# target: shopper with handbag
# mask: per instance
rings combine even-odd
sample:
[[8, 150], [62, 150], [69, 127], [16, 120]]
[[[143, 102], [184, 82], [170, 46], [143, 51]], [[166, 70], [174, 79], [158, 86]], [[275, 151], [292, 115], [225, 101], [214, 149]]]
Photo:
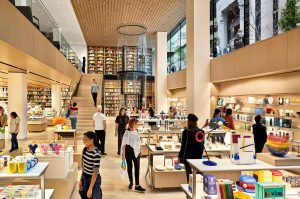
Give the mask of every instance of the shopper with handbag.
[[81, 178], [79, 184], [79, 193], [82, 199], [102, 199], [101, 181], [101, 177], [99, 173], [100, 161], [100, 152], [99, 147], [100, 149], [99, 143], [97, 143], [96, 133], [89, 131], [85, 133], [84, 132], [83, 142], [85, 146], [82, 153], [82, 173]]
[[122, 161], [126, 160], [127, 166], [127, 170], [130, 183], [128, 188], [132, 190], [133, 184], [133, 175], [132, 173], [133, 165], [134, 163], [135, 177], [135, 190], [141, 192], [147, 191], [140, 185], [139, 181], [140, 171], [140, 136], [137, 130], [139, 123], [138, 125], [138, 120], [135, 118], [133, 118], [128, 121], [129, 126], [129, 130], [126, 130], [126, 131], [123, 137], [122, 144]]
[[115, 123], [115, 137], [118, 137], [118, 150], [117, 154], [120, 155], [121, 147], [123, 136], [126, 130], [129, 119], [129, 118], [126, 114], [125, 108], [121, 108], [119, 112], [119, 114], [116, 118]]
[[11, 142], [11, 148], [9, 152], [13, 152], [11, 151], [17, 150], [19, 149], [18, 145], [17, 136], [19, 132], [19, 128], [20, 120], [16, 112], [11, 112], [10, 116], [11, 116], [10, 126]]
[[[179, 162], [184, 163], [186, 172], [187, 182], [189, 182], [189, 174], [192, 174], [192, 170], [188, 162], [187, 163], [187, 159], [201, 159], [204, 150], [204, 137], [201, 137], [201, 135], [205, 135], [204, 134], [203, 130], [200, 129], [197, 124], [198, 119], [196, 115], [192, 114], [189, 114], [188, 117], [187, 128], [183, 131], [182, 136], [181, 148], [179, 154]], [[208, 120], [207, 120], [204, 126], [202, 127], [208, 126]], [[198, 132], [203, 132], [198, 134], [197, 135]], [[199, 142], [199, 140], [203, 140], [203, 141]]]

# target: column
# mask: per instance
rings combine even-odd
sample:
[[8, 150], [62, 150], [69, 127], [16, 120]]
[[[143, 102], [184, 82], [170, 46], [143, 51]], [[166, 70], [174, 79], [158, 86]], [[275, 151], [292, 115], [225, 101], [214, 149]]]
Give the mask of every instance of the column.
[[198, 124], [201, 126], [205, 120], [210, 117], [210, 5], [209, 1], [205, 0], [201, 1], [197, 0], [187, 0], [187, 11], [186, 15], [187, 33], [187, 48], [186, 52], [187, 60], [187, 105], [188, 113], [193, 113], [198, 116], [199, 120]]
[[[18, 115], [20, 119], [20, 130], [18, 135], [18, 139], [23, 139], [27, 138], [27, 79], [26, 74], [22, 73], [9, 73], [8, 76], [8, 114], [7, 112], [8, 118], [8, 123], [9, 125], [10, 117], [10, 113], [15, 111]], [[11, 138], [7, 134], [6, 138]]]
[[61, 90], [62, 86], [59, 84], [52, 84], [51, 87], [51, 103], [52, 109], [55, 109], [57, 113], [57, 116], [59, 116], [61, 111]]
[[155, 108], [156, 112], [160, 113], [163, 110], [166, 114], [168, 110], [167, 95], [167, 32], [157, 32], [155, 36], [155, 104]]

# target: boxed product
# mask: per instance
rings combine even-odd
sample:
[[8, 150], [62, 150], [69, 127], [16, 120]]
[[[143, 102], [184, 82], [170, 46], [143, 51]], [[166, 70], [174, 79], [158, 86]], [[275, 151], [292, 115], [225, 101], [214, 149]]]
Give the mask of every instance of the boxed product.
[[276, 199], [285, 199], [285, 185], [284, 185], [280, 183], [272, 182], [258, 182], [255, 187], [255, 193], [256, 199], [269, 199], [267, 198]]
[[204, 192], [208, 194], [209, 195], [216, 195], [217, 193], [216, 177], [213, 175], [204, 175], [203, 178], [203, 188]]
[[256, 180], [257, 179], [258, 182], [272, 182], [272, 172], [269, 170], [261, 170], [257, 171], [255, 171], [253, 172], [253, 176]]
[[234, 183], [230, 180], [217, 180], [217, 188], [218, 198], [221, 199], [233, 199], [234, 197], [233, 191], [234, 187]]
[[153, 155], [153, 167], [156, 167], [158, 165], [165, 165], [165, 156], [163, 155]]
[[[201, 189], [203, 181], [203, 176], [200, 174], [196, 174], [196, 188], [197, 190]], [[193, 190], [193, 176], [191, 173], [189, 176], [189, 191], [192, 192]]]

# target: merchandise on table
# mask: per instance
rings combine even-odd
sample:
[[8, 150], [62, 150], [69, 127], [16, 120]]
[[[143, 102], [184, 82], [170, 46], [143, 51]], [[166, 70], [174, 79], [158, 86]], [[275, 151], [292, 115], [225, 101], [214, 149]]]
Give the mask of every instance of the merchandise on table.
[[11, 185], [7, 186], [0, 186], [0, 198], [3, 199], [38, 199], [39, 193], [39, 186], [35, 185]]
[[288, 133], [287, 134], [279, 135], [275, 135], [272, 133], [270, 133], [267, 140], [267, 148], [270, 153], [275, 156], [281, 157], [285, 156], [288, 152], [289, 150], [289, 141], [290, 137]]
[[17, 173], [22, 174], [27, 172], [32, 168], [38, 163], [38, 158], [30, 154], [25, 155], [27, 156], [16, 156], [15, 158], [11, 158], [9, 155], [0, 157], [0, 173], [8, 173], [12, 174]]

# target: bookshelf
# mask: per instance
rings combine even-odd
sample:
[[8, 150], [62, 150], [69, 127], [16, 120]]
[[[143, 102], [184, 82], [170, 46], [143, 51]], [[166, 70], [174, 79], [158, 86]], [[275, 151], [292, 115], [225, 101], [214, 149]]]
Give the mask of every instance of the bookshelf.
[[141, 81], [135, 80], [124, 80], [123, 83], [124, 94], [141, 94]]
[[61, 103], [62, 113], [64, 114], [69, 106], [70, 106], [71, 99], [71, 95], [70, 90], [69, 88], [62, 88], [61, 91]]
[[147, 48], [145, 56], [145, 70], [147, 74], [148, 75], [152, 76], [152, 69], [153, 65], [152, 67], [153, 59], [153, 52], [152, 48]]
[[155, 102], [154, 87], [154, 83], [152, 82], [147, 82], [146, 85], [146, 107], [150, 107], [154, 108], [155, 106]]
[[111, 75], [116, 74], [116, 48], [108, 47], [106, 47], [105, 50], [105, 74], [107, 75]]
[[120, 80], [104, 80], [104, 112], [106, 116], [115, 116], [118, 114], [120, 101], [119, 102], [119, 97], [121, 93], [121, 84]]
[[68, 59], [74, 67], [76, 64], [76, 53], [74, 51], [70, 51], [68, 54]]
[[104, 48], [100, 47], [88, 47], [88, 73], [91, 74], [103, 74], [105, 60], [104, 53]]
[[125, 71], [132, 71], [137, 70], [137, 58], [138, 54], [137, 52], [137, 48], [133, 47], [124, 47], [125, 57], [124, 56], [125, 61], [124, 59], [125, 65]]
[[34, 106], [40, 105], [43, 109], [46, 108], [51, 108], [51, 88], [37, 88], [31, 87], [29, 88], [28, 89], [28, 93], [27, 95], [28, 103], [32, 104]]

